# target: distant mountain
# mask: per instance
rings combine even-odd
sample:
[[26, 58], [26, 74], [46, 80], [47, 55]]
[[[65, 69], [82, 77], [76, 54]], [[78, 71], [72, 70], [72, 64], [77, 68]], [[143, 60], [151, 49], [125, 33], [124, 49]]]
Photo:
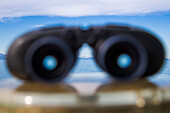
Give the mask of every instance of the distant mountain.
[[0, 60], [5, 60], [6, 56], [5, 54], [1, 53], [0, 54]]
[[170, 60], [170, 58], [165, 58], [165, 60]]
[[89, 56], [80, 56], [77, 58], [84, 59], [90, 59], [94, 57]]

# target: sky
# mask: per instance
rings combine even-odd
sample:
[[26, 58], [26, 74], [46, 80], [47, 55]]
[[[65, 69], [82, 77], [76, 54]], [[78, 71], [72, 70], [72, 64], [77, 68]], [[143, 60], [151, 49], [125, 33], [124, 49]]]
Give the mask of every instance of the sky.
[[[170, 0], [110, 0], [87, 0], [83, 1], [77, 0], [47, 0], [49, 1], [41, 0], [13, 0], [15, 1], [7, 0], [0, 0], [0, 52], [6, 53], [11, 43], [19, 36], [25, 33], [42, 27], [58, 25], [69, 26], [78, 26], [83, 27], [100, 25], [115, 24], [127, 25], [144, 29], [158, 36], [164, 45], [166, 50], [166, 57], [170, 58], [170, 37], [169, 39], [170, 33]], [[80, 56], [92, 56], [91, 51], [87, 44], [81, 48]]]

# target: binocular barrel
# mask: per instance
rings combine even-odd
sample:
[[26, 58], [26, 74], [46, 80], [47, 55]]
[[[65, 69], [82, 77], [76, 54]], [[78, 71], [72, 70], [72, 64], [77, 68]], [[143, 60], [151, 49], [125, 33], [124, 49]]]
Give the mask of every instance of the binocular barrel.
[[142, 77], [146, 77], [152, 75], [158, 71], [160, 69], [164, 62], [165, 56], [164, 49], [160, 42], [157, 38], [150, 34], [144, 31], [138, 30], [136, 28], [135, 32], [133, 29], [131, 32], [131, 30], [119, 33], [117, 32], [107, 31], [108, 35], [103, 36], [102, 38], [98, 36], [98, 42], [95, 44], [94, 49], [95, 54], [94, 52], [95, 59], [99, 66], [104, 70], [110, 74], [111, 76], [120, 80], [128, 80], [137, 79]]
[[106, 72], [110, 74], [110, 76], [119, 80], [133, 80], [152, 75], [160, 69], [164, 62], [165, 54], [164, 49], [160, 41], [156, 37], [149, 33], [145, 31], [138, 29], [130, 27], [122, 26], [106, 26], [102, 27], [92, 27], [88, 30], [82, 30], [79, 28], [62, 28], [64, 27], [45, 28], [27, 33], [16, 40], [11, 46], [8, 51], [7, 58], [7, 64], [9, 69], [13, 75], [21, 79], [48, 82], [56, 82], [62, 80], [70, 71], [76, 62], [78, 49], [82, 46], [83, 43], [87, 43], [93, 48], [95, 60], [100, 67]]
[[24, 35], [17, 39], [8, 50], [7, 59], [7, 64], [9, 69], [12, 73], [15, 76], [21, 79], [28, 80], [32, 80], [50, 82], [54, 82], [59, 81], [65, 77], [74, 65], [76, 61], [76, 52], [78, 49], [79, 44], [77, 43], [76, 45], [76, 40], [74, 40], [75, 45], [74, 47], [71, 41], [67, 40], [69, 34], [69, 39], [75, 38], [74, 35], [76, 33], [72, 33], [73, 28], [72, 30], [66, 29], [60, 29], [56, 28], [54, 31], [52, 28], [47, 29], [43, 29], [31, 32]]

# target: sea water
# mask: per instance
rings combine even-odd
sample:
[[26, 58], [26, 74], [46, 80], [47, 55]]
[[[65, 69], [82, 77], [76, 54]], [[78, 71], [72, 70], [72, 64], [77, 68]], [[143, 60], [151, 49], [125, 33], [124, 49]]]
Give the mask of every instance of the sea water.
[[[93, 58], [79, 58], [76, 63], [73, 69], [71, 70], [69, 75], [65, 79], [65, 81], [70, 82], [81, 82], [85, 81], [96, 82], [96, 81], [105, 82], [109, 80], [110, 79], [108, 74], [107, 74], [101, 69], [99, 67], [96, 63]], [[170, 60], [165, 60], [165, 63], [163, 67], [158, 73], [151, 77], [149, 79], [154, 82], [156, 81], [160, 81], [161, 82], [156, 82], [156, 84], [160, 84], [163, 79], [164, 78], [168, 81], [166, 82], [170, 84]], [[6, 61], [4, 60], [0, 60], [0, 80], [2, 80], [14, 78], [10, 72], [9, 71], [6, 65]], [[164, 82], [165, 84], [165, 79]]]

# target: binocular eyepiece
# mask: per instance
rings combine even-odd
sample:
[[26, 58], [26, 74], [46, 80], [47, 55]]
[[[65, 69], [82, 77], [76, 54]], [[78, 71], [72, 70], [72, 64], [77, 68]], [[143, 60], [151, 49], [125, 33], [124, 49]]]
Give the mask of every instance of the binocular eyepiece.
[[13, 75], [21, 79], [25, 80], [29, 80], [49, 82], [56, 82], [62, 79], [67, 75], [74, 65], [76, 61], [77, 57], [77, 53], [82, 44], [86, 43], [90, 45], [93, 49], [94, 54], [94, 58], [98, 65], [106, 72], [110, 74], [110, 76], [119, 80], [133, 80], [152, 75], [158, 71], [164, 63], [165, 55], [164, 49], [161, 43], [156, 37], [149, 33], [140, 29], [130, 27], [122, 26], [105, 26], [103, 27], [92, 27], [87, 30], [83, 30], [80, 28], [73, 27], [67, 28], [62, 27], [44, 28], [34, 31], [28, 33], [22, 36], [15, 41], [11, 46], [8, 51], [7, 58], [7, 64], [9, 69]]

